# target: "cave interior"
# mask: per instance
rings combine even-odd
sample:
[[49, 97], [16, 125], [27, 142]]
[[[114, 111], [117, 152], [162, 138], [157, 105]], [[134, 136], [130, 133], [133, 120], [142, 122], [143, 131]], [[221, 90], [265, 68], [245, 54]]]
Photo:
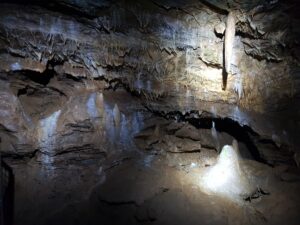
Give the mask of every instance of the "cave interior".
[[162, 225], [300, 225], [300, 13], [300, 4], [294, 0], [86, 0], [0, 0], [0, 225], [141, 225], [145, 224]]

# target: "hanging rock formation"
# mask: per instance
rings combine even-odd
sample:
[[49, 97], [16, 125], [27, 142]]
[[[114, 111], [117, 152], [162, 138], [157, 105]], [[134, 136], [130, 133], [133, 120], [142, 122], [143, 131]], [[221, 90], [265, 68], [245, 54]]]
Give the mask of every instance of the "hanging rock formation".
[[235, 25], [236, 21], [235, 20], [234, 14], [233, 12], [229, 12], [226, 23], [225, 38], [224, 42], [225, 50], [224, 49], [225, 67], [226, 72], [228, 75], [231, 71], [230, 68], [232, 60], [233, 49], [234, 45], [235, 31]]
[[227, 77], [231, 72], [231, 66], [233, 50], [235, 37], [235, 22], [236, 24], [234, 13], [230, 11], [227, 17], [225, 34], [224, 45], [224, 61], [225, 73], [223, 73], [223, 87], [224, 91], [226, 89], [227, 81], [228, 78]]

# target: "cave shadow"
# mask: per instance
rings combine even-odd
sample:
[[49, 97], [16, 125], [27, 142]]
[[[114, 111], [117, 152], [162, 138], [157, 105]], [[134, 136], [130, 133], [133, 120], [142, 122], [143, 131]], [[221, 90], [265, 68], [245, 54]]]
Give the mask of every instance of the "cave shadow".
[[7, 165], [1, 158], [1, 165], [0, 170], [1, 181], [0, 186], [1, 184], [1, 190], [0, 188], [1, 194], [0, 198], [1, 202], [0, 209], [1, 210], [0, 214], [1, 218], [0, 219], [1, 225], [13, 225], [14, 213], [14, 201], [15, 183], [14, 176], [12, 168]]
[[222, 71], [222, 90], [224, 90], [225, 92], [227, 85], [227, 80], [228, 74], [225, 70], [224, 68]]
[[236, 121], [230, 118], [218, 118], [206, 116], [201, 118], [194, 117], [195, 114], [198, 114], [198, 112], [194, 110], [187, 113], [183, 115], [181, 112], [175, 111], [170, 112], [166, 113], [163, 112], [153, 111], [149, 108], [148, 108], [153, 114], [159, 117], [163, 117], [168, 120], [174, 120], [178, 122], [188, 122], [193, 126], [198, 129], [211, 129], [214, 122], [216, 131], [220, 133], [223, 132], [227, 133], [239, 142], [244, 144], [254, 160], [266, 164], [268, 164], [261, 156], [257, 147], [254, 139], [260, 136], [247, 125], [242, 126]]
[[194, 118], [186, 120], [198, 129], [211, 129], [212, 127], [213, 122], [215, 123], [215, 127], [218, 133], [219, 132], [224, 132], [230, 135], [234, 138], [239, 142], [245, 144], [245, 145], [253, 158], [255, 160], [259, 162], [266, 163], [261, 157], [257, 148], [254, 142], [251, 137], [252, 136], [257, 136], [257, 135], [250, 127], [246, 126], [242, 126], [237, 122], [229, 118], [213, 118], [205, 117], [207, 118], [202, 118], [198, 119]]
[[223, 51], [222, 49], [223, 55], [223, 59], [222, 63], [223, 61], [222, 76], [222, 90], [226, 90], [227, 85], [227, 81], [228, 73], [226, 72], [225, 63], [225, 42], [224, 40], [223, 47]]

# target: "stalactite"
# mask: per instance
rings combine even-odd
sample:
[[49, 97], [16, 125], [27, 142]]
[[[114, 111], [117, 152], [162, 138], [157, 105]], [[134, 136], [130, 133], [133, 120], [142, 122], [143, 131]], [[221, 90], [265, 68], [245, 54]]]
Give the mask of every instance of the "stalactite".
[[225, 70], [223, 74], [223, 89], [226, 89], [227, 80], [227, 76], [230, 72], [230, 68], [232, 55], [234, 42], [235, 32], [235, 21], [234, 14], [233, 12], [229, 12], [226, 23], [226, 27], [224, 45], [224, 64]]
[[233, 46], [234, 42], [235, 30], [235, 20], [234, 16], [232, 12], [231, 11], [228, 15], [228, 16], [226, 24], [225, 41], [225, 69], [227, 73], [230, 73], [230, 67], [232, 55]]

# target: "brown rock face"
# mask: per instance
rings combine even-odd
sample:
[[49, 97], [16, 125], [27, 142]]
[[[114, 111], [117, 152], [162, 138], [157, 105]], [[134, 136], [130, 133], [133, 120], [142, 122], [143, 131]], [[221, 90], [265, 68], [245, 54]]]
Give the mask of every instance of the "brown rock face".
[[[258, 1], [227, 1], [223, 4], [219, 1], [100, 1], [96, 3], [87, 0], [83, 1], [56, 0], [51, 3], [34, 1], [23, 6], [19, 1], [1, 2], [0, 25], [0, 68], [1, 78], [0, 113], [1, 136], [3, 140], [1, 151], [11, 154], [24, 155], [39, 153], [52, 157], [74, 150], [79, 145], [79, 151], [92, 152], [96, 149], [97, 154], [104, 155], [106, 150], [98, 147], [97, 132], [105, 130], [100, 142], [116, 135], [110, 124], [116, 129], [134, 130], [141, 125], [133, 111], [141, 107], [169, 118], [180, 118], [184, 120], [217, 119], [228, 118], [243, 126], [250, 127], [253, 133], [250, 135], [261, 157], [268, 162], [291, 160], [299, 141], [299, 51], [298, 40], [300, 23], [296, 8], [290, 7], [287, 3], [274, 1], [262, 4]], [[120, 106], [110, 94], [106, 94], [106, 90], [115, 90], [122, 88], [136, 96], [134, 101], [122, 102], [124, 106], [114, 110], [114, 105]], [[205, 133], [212, 134], [209, 126], [205, 132], [183, 131], [184, 127], [176, 132], [182, 138], [188, 138], [200, 142]], [[223, 71], [228, 72], [226, 90], [222, 90]], [[122, 121], [130, 122], [126, 129], [122, 125]], [[123, 136], [125, 142], [130, 140], [130, 136]], [[92, 118], [102, 118], [102, 121], [96, 121]], [[276, 157], [271, 156], [276, 149]]]

